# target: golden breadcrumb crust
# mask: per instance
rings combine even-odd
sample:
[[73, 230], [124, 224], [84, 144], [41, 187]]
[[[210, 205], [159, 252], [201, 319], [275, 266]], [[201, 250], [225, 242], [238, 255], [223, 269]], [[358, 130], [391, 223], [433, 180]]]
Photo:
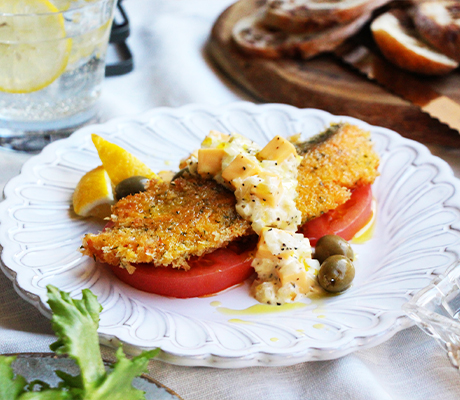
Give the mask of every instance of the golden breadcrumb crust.
[[[112, 209], [113, 226], [98, 234], [87, 234], [83, 239], [83, 253], [105, 263], [122, 266], [133, 273], [136, 263], [153, 263], [157, 266], [171, 265], [177, 268], [189, 269], [187, 261], [191, 256], [200, 256], [227, 245], [237, 238], [253, 233], [249, 222], [240, 217], [235, 208], [236, 199], [233, 193], [214, 181], [184, 175], [169, 183], [151, 180], [147, 191], [121, 199]], [[332, 126], [308, 142], [295, 145], [299, 153], [304, 156], [299, 168], [297, 206], [302, 213], [303, 221], [312, 219], [346, 202], [350, 197], [350, 189], [372, 183], [376, 177], [379, 159], [372, 147], [369, 133], [349, 124], [337, 124]]]
[[83, 240], [84, 254], [94, 256], [101, 261], [113, 265], [120, 264], [130, 270], [130, 263], [147, 263], [154, 262], [157, 266], [170, 264], [174, 267], [188, 269], [187, 259], [191, 256], [198, 256], [225, 246], [233, 240], [246, 234], [250, 229], [250, 223], [241, 218], [235, 209], [236, 200], [233, 194], [215, 181], [196, 178], [178, 178], [170, 184], [152, 180], [148, 189], [144, 192], [121, 199], [112, 209], [112, 219], [114, 226], [98, 234], [86, 234]]
[[378, 174], [379, 157], [373, 149], [369, 132], [364, 131], [356, 126], [348, 124], [336, 124], [315, 138], [313, 143], [297, 146], [299, 154], [304, 153], [304, 157], [299, 167], [297, 192], [298, 190], [297, 207], [302, 212], [302, 222], [310, 220], [346, 202], [351, 196], [351, 189], [373, 183]]

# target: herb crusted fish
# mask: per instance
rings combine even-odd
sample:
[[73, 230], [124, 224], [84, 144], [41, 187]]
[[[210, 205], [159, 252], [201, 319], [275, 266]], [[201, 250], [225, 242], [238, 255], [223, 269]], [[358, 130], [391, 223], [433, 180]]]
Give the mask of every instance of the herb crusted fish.
[[[169, 183], [151, 180], [146, 191], [121, 199], [112, 209], [112, 225], [99, 234], [87, 234], [83, 239], [82, 252], [102, 262], [123, 267], [133, 273], [136, 263], [152, 263], [157, 267], [170, 265], [176, 268], [189, 269], [187, 260], [194, 256], [200, 256], [226, 246], [235, 239], [254, 233], [249, 222], [242, 218], [235, 209], [236, 200], [232, 192], [213, 180], [192, 176], [182, 176]], [[303, 158], [298, 169], [297, 208], [302, 212], [302, 222], [312, 219], [344, 203], [350, 198], [351, 190], [359, 186], [370, 184], [376, 179], [379, 159], [372, 147], [369, 133], [349, 124], [336, 124], [307, 142], [295, 144], [297, 151]]]

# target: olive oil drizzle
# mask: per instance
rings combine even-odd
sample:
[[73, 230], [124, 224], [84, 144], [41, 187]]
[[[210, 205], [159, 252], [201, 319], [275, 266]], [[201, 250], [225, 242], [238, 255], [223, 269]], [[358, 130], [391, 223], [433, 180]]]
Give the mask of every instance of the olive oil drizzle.
[[246, 321], [241, 319], [234, 318], [227, 321], [231, 323], [242, 324], [246, 324], [250, 325], [254, 324], [254, 323], [250, 321]]
[[256, 304], [245, 309], [233, 309], [225, 307], [217, 306], [216, 310], [222, 314], [227, 315], [253, 315], [270, 314], [290, 311], [299, 309], [303, 308], [307, 306], [307, 304], [298, 302], [294, 303], [286, 303], [282, 305], [278, 306], [265, 304]]
[[372, 202], [372, 215], [370, 219], [366, 225], [352, 238], [351, 243], [356, 244], [362, 244], [366, 242], [372, 238], [375, 230], [376, 216], [376, 203], [374, 199]]
[[316, 324], [315, 325], [314, 323], [313, 328], [317, 329], [321, 329], [325, 328], [325, 325], [320, 323]]

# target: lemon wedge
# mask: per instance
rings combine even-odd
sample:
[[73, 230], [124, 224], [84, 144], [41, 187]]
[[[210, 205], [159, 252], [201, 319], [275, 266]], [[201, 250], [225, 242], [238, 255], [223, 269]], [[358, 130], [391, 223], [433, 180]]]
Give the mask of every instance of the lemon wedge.
[[30, 93], [41, 89], [52, 83], [65, 71], [71, 51], [72, 41], [66, 35], [63, 14], [56, 14], [59, 10], [49, 0], [2, 0], [0, 4], [0, 12], [4, 14], [0, 18], [0, 91], [11, 93]]
[[113, 185], [115, 186], [123, 180], [133, 176], [143, 176], [150, 179], [159, 179], [157, 175], [152, 171], [142, 162], [126, 150], [117, 145], [110, 142], [95, 134], [92, 134], [92, 140], [98, 152], [99, 157], [104, 167], [108, 174]]
[[102, 218], [110, 216], [111, 212], [111, 205], [115, 203], [111, 180], [108, 175], [103, 166], [99, 166], [84, 175], [78, 183], [73, 195], [73, 207], [76, 214], [86, 217], [91, 216]]

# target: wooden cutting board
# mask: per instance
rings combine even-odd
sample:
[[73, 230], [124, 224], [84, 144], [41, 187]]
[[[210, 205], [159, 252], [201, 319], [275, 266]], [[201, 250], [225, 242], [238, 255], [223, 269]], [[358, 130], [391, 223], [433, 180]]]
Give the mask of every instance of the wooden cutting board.
[[[272, 60], [249, 56], [240, 52], [233, 42], [231, 36], [232, 26], [242, 17], [251, 14], [256, 9], [264, 4], [266, 0], [240, 0], [223, 12], [214, 25], [207, 47], [207, 51], [211, 58], [227, 76], [253, 95], [255, 99], [264, 102], [286, 103], [302, 108], [316, 108], [325, 110], [337, 115], [345, 115], [355, 117], [374, 125], [390, 128], [404, 136], [425, 143], [460, 147], [460, 134], [422, 112], [414, 105], [388, 92], [383, 88], [361, 75], [332, 55], [322, 55], [310, 60], [296, 60], [290, 59]], [[460, 102], [460, 75], [458, 71], [441, 78], [424, 78], [424, 82], [440, 92]]]

